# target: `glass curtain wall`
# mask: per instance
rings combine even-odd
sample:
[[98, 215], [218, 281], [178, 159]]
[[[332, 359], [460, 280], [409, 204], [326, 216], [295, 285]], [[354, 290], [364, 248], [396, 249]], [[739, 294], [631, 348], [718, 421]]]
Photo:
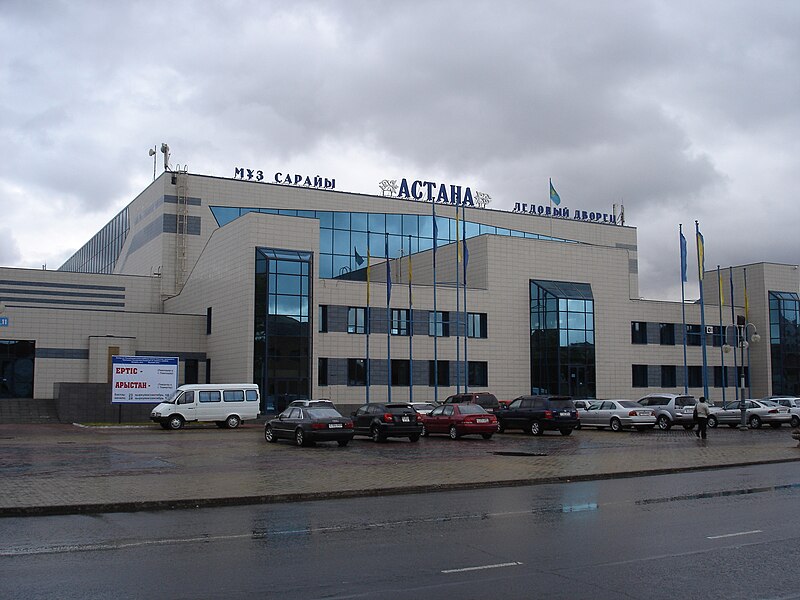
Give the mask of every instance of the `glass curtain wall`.
[[262, 393], [262, 412], [279, 412], [292, 400], [310, 397], [311, 349], [311, 336], [309, 315], [311, 270], [311, 253], [263, 248], [256, 248], [254, 348], [254, 381], [260, 385]]
[[530, 308], [531, 394], [552, 394], [569, 395], [575, 398], [594, 398], [596, 393], [593, 297], [590, 284], [532, 280], [530, 284]]
[[[389, 258], [398, 258], [408, 253], [409, 239], [411, 235], [411, 254], [433, 248], [433, 215], [415, 215], [384, 213], [347, 212], [210, 206], [211, 210], [218, 224], [222, 226], [249, 212], [256, 212], [306, 218], [317, 218], [320, 222], [320, 263], [318, 267], [320, 278], [336, 278], [365, 279], [366, 264], [358, 266], [355, 254], [356, 250], [360, 258], [366, 259], [368, 245], [372, 259], [386, 259], [385, 242], [388, 234]], [[490, 234], [578, 243], [574, 241], [467, 221], [464, 225], [466, 239], [485, 234]], [[456, 241], [455, 206], [443, 205], [438, 209], [443, 213], [453, 213], [453, 218], [437, 215], [437, 246], [443, 246]]]
[[800, 299], [796, 293], [769, 291], [770, 338], [772, 386], [772, 395], [783, 394], [793, 396], [800, 396], [800, 333], [797, 329], [800, 325]]

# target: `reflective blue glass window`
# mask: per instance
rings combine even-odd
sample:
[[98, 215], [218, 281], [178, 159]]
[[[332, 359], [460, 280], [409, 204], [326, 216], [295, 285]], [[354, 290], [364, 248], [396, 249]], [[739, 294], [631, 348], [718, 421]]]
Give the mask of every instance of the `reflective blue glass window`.
[[328, 211], [316, 211], [317, 218], [320, 222], [320, 227], [333, 228], [333, 216], [332, 212]]
[[239, 217], [240, 213], [239, 208], [231, 207], [212, 207], [211, 209], [214, 217], [220, 227], [229, 223]]
[[368, 229], [370, 233], [385, 233], [385, 214], [379, 213], [372, 213], [368, 215]]
[[401, 235], [402, 233], [402, 215], [396, 214], [386, 214], [386, 233]]
[[337, 277], [351, 271], [350, 256], [348, 255], [333, 255], [333, 269], [334, 277]]
[[332, 253], [333, 249], [333, 230], [329, 229], [320, 229], [320, 252], [325, 253]]
[[479, 227], [480, 234], [496, 234], [498, 229], [494, 226], [484, 224], [480, 224]]
[[334, 212], [334, 228], [336, 229], [347, 230], [349, 233], [350, 227], [350, 212]]
[[402, 215], [402, 233], [406, 238], [409, 234], [415, 237], [419, 235], [418, 215]]
[[480, 227], [478, 223], [470, 222], [468, 221], [466, 224], [466, 236], [468, 239], [476, 236], [480, 234]]
[[433, 246], [433, 241], [432, 239], [424, 238], [420, 238], [419, 241], [419, 251], [421, 251], [430, 250]]
[[389, 253], [391, 257], [396, 257], [400, 256], [401, 251], [403, 243], [403, 238], [399, 235], [389, 235]]
[[366, 232], [368, 223], [367, 214], [365, 213], [351, 213], [351, 228], [353, 231]]
[[301, 277], [290, 275], [277, 275], [277, 286], [274, 291], [279, 294], [301, 294]]
[[507, 236], [510, 235], [510, 230], [505, 228], [497, 227], [497, 232], [496, 230], [497, 235], [503, 235]]
[[298, 217], [307, 218], [316, 218], [316, 214], [315, 211], [309, 210], [298, 210], [298, 214], [297, 215]]
[[515, 230], [511, 230], [511, 232], [510, 232], [512, 237], [524, 237], [524, 233], [520, 231]]
[[333, 232], [334, 236], [333, 251], [336, 254], [345, 254], [349, 255], [352, 251], [350, 247], [350, 234], [349, 230], [343, 230], [335, 229]]
[[369, 233], [369, 244], [372, 257], [385, 257], [385, 237], [383, 233]]
[[421, 237], [430, 238], [432, 239], [433, 235], [433, 225], [432, 227], [433, 217], [431, 216], [419, 216], [419, 234]]
[[[366, 233], [362, 232], [356, 232], [354, 231], [351, 235], [351, 239], [350, 243], [358, 252], [361, 257], [366, 261], [367, 255], [367, 244], [368, 238]], [[366, 263], [361, 266], [366, 268]]]

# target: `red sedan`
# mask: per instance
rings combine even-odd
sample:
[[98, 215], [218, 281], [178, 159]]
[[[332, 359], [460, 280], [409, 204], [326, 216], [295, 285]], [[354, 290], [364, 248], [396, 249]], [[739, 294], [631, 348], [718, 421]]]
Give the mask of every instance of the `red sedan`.
[[427, 415], [420, 415], [423, 425], [422, 435], [427, 436], [434, 433], [448, 433], [451, 439], [457, 439], [464, 435], [479, 434], [485, 439], [490, 439], [497, 430], [497, 419], [494, 414], [488, 412], [478, 404], [445, 404], [436, 408]]

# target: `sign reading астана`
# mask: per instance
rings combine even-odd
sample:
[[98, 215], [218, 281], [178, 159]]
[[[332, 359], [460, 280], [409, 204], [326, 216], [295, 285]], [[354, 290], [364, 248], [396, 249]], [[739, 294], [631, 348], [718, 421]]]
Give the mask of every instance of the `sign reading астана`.
[[379, 185], [383, 196], [417, 200], [447, 204], [460, 205], [483, 208], [491, 201], [491, 196], [485, 193], [477, 191], [473, 192], [470, 188], [457, 185], [438, 184], [434, 182], [415, 180], [409, 185], [408, 179], [402, 178], [398, 186], [397, 180], [382, 180]]

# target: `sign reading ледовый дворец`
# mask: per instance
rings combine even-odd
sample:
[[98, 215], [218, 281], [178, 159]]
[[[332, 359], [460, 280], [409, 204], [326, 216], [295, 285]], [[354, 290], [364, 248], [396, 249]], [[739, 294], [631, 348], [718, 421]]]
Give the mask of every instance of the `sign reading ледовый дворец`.
[[112, 403], [159, 403], [168, 399], [176, 391], [178, 379], [178, 357], [126, 356], [112, 356], [113, 377], [112, 390]]

